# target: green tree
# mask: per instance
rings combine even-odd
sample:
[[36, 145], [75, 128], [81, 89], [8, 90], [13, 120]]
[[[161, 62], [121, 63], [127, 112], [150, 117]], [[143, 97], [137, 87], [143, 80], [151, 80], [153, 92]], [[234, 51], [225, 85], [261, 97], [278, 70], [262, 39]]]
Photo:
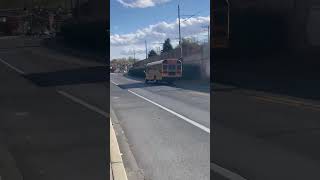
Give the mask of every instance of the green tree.
[[173, 50], [173, 48], [171, 44], [171, 42], [169, 38], [168, 38], [164, 41], [162, 53], [164, 53], [169, 52]]
[[[194, 39], [188, 38], [190, 39], [184, 39], [183, 37], [182, 42], [181, 44], [183, 49], [183, 54], [186, 55], [196, 53], [200, 51], [201, 47], [201, 45], [197, 43]], [[176, 49], [180, 47], [178, 46], [177, 46]]]
[[201, 46], [194, 40], [189, 38], [190, 39], [187, 39], [183, 38], [182, 41], [182, 46], [184, 47], [197, 48]]
[[152, 49], [153, 50], [149, 51], [148, 55], [149, 59], [150, 57], [157, 56], [157, 53]]

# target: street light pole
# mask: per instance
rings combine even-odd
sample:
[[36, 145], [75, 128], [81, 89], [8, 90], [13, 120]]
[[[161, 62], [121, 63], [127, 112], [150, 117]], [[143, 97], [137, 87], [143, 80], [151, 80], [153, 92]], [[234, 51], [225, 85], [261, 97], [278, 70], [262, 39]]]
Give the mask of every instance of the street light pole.
[[34, 13], [33, 15], [34, 11], [33, 12], [34, 4], [34, 0], [31, 0], [31, 8], [30, 13], [31, 11], [31, 15], [30, 19], [31, 17], [30, 22], [30, 32], [32, 35], [33, 31], [33, 19]]
[[208, 25], [208, 44], [210, 44], [210, 25]]
[[70, 8], [72, 12], [73, 9], [73, 0], [70, 0]]
[[79, 20], [80, 6], [80, 0], [77, 0], [76, 3], [77, 3], [76, 6], [77, 20]]

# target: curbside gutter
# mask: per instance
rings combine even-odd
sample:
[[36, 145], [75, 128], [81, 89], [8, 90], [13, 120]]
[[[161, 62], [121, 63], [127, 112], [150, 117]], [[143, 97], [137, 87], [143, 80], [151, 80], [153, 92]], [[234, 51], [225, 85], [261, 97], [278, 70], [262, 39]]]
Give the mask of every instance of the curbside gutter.
[[113, 180], [128, 180], [127, 176], [122, 159], [118, 143], [114, 129], [110, 117], [110, 164], [112, 173], [111, 175]]

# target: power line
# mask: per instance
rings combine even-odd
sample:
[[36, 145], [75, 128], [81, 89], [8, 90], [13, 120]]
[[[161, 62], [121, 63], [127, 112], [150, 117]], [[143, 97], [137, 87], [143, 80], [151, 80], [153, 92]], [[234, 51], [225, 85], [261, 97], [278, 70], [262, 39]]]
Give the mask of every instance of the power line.
[[197, 13], [189, 15], [180, 15], [182, 16], [186, 16], [184, 17], [188, 16], [188, 18], [186, 19], [184, 19], [183, 23], [184, 22], [197, 15], [200, 14], [201, 11], [198, 11]]

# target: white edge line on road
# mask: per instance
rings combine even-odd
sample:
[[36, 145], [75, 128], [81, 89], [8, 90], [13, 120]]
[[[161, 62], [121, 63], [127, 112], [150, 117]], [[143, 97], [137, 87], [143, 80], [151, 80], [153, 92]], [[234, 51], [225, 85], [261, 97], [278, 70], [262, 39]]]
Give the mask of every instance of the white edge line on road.
[[146, 98], [130, 90], [127, 90], [131, 93], [151, 103], [173, 114], [178, 117], [195, 126], [210, 134], [210, 129], [190, 119], [171, 110], [161, 105]]
[[117, 86], [120, 84], [115, 83], [115, 82], [111, 80], [109, 81]]
[[71, 100], [77, 103], [82, 105], [91, 110], [98, 113], [99, 114], [105, 117], [109, 118], [109, 114], [102, 110], [92, 105], [91, 105], [80, 99], [63, 91], [58, 90], [57, 92], [65, 97], [66, 97]]
[[25, 74], [25, 72], [13, 66], [7, 62], [0, 58], [0, 62], [1, 62], [10, 68], [17, 72], [21, 74]]
[[230, 180], [248, 180], [239, 175], [235, 173], [220, 166], [214, 163], [210, 163], [210, 168], [217, 173], [225, 177]]

